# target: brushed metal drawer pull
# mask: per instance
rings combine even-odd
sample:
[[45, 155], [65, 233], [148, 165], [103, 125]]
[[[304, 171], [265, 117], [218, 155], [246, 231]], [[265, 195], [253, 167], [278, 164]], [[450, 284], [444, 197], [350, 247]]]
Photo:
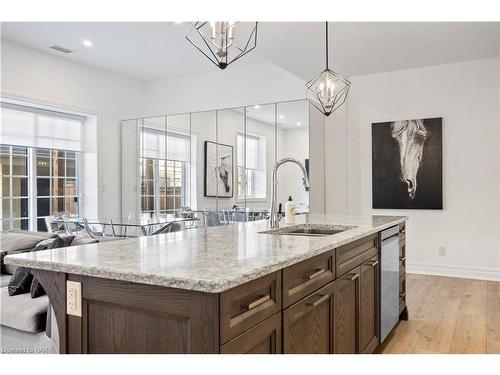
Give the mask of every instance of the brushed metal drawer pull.
[[320, 269], [315, 272], [307, 276], [307, 279], [310, 280], [311, 280], [317, 277], [326, 272], [326, 269]]
[[329, 295], [317, 295], [321, 298], [319, 298], [315, 301], [311, 303], [312, 302], [306, 304], [313, 307], [315, 307], [319, 305], [326, 300], [329, 299]]
[[372, 261], [370, 265], [373, 267], [377, 266], [379, 263], [379, 261], [377, 260], [373, 260], [375, 261]]
[[346, 276], [346, 280], [351, 281], [353, 281], [359, 278], [359, 274], [357, 273], [353, 274], [350, 274]]
[[259, 298], [254, 301], [242, 306], [248, 310], [250, 310], [262, 304], [271, 299], [271, 297], [270, 295], [267, 295], [263, 296], [259, 296]]

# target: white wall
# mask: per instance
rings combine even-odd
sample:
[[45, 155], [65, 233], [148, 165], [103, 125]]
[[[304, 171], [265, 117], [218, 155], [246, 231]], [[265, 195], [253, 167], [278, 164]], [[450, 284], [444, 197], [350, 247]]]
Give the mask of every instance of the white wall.
[[157, 81], [149, 84], [147, 88], [146, 106], [145, 110], [147, 115], [169, 114], [237, 107], [254, 104], [259, 104], [301, 99], [305, 97], [305, 90], [304, 81], [273, 63], [263, 63], [251, 65], [232, 65], [230, 69], [222, 70], [215, 68], [213, 72], [194, 75], [172, 79]]
[[[404, 215], [409, 216], [407, 242], [407, 271], [500, 280], [500, 255], [499, 240], [500, 174], [499, 59], [487, 59], [462, 63], [436, 66], [372, 75], [352, 77], [352, 86], [345, 112], [327, 119], [326, 128], [330, 135], [326, 136], [325, 155], [327, 175], [336, 168], [341, 169], [341, 173], [326, 179], [327, 212]], [[371, 123], [401, 119], [425, 118], [443, 117], [443, 153], [444, 207], [443, 211], [423, 210], [373, 210], [371, 191]], [[437, 248], [442, 245], [447, 247], [447, 256], [439, 257]], [[340, 137], [345, 136], [345, 146], [339, 145], [335, 134]], [[338, 164], [339, 160], [345, 160], [345, 168]]]
[[19, 99], [97, 115], [99, 175], [100, 194], [99, 199], [99, 215], [114, 216], [120, 215], [120, 194], [121, 172], [120, 167], [121, 153], [120, 120], [144, 114], [143, 108], [145, 87], [143, 83], [126, 78], [122, 76], [69, 61], [6, 41], [1, 40], [1, 95], [5, 97]]

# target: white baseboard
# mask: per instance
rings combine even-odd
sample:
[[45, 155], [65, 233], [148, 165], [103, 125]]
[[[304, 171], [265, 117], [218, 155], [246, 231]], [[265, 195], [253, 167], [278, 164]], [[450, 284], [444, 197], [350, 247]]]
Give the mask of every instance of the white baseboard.
[[407, 273], [424, 274], [428, 275], [443, 276], [462, 278], [495, 281], [500, 281], [500, 269], [490, 268], [476, 268], [470, 267], [450, 266], [421, 263], [412, 263], [408, 262], [406, 268]]

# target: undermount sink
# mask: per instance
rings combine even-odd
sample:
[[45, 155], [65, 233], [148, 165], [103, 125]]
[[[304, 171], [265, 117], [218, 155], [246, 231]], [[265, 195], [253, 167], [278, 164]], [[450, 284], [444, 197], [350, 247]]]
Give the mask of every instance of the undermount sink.
[[354, 226], [349, 226], [335, 225], [333, 226], [306, 224], [302, 225], [297, 225], [265, 231], [260, 233], [264, 234], [287, 235], [302, 236], [317, 237], [321, 237], [333, 235], [343, 232], [347, 230], [355, 228]]

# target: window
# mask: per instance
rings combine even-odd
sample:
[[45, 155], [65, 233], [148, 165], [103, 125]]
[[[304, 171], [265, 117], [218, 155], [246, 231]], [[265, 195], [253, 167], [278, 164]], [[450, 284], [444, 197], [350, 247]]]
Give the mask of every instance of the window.
[[141, 131], [142, 144], [140, 164], [141, 190], [140, 188], [141, 212], [153, 214], [165, 214], [189, 205], [189, 195], [187, 189], [189, 177], [190, 136], [182, 133], [172, 132], [164, 132], [160, 130], [144, 127]]
[[15, 146], [1, 144], [0, 148], [2, 188], [1, 193], [2, 215], [2, 229], [26, 229], [46, 231], [44, 217], [64, 214], [75, 215], [79, 213], [78, 206], [79, 180], [77, 171], [79, 152]]
[[247, 134], [238, 133], [237, 138], [237, 154], [238, 176], [238, 199], [266, 199], [266, 141], [265, 137]]
[[0, 133], [3, 142], [0, 146], [2, 188], [1, 193], [1, 221], [3, 230], [13, 229], [46, 230], [44, 217], [63, 214], [79, 215], [79, 162], [80, 158], [82, 125], [86, 117], [8, 102], [1, 101], [2, 126]]
[[18, 147], [6, 145], [0, 145], [1, 171], [1, 177], [2, 181], [1, 190], [1, 208], [2, 230], [15, 229], [28, 229], [29, 214], [28, 201], [28, 149], [25, 147]]
[[33, 153], [34, 157], [36, 182], [36, 190], [37, 194], [36, 201], [37, 230], [44, 231], [46, 229], [44, 217], [49, 216], [57, 216], [62, 214], [73, 215], [78, 215], [78, 188], [79, 184], [77, 171], [78, 159], [78, 153], [73, 151], [67, 151], [44, 149], [35, 149]]

